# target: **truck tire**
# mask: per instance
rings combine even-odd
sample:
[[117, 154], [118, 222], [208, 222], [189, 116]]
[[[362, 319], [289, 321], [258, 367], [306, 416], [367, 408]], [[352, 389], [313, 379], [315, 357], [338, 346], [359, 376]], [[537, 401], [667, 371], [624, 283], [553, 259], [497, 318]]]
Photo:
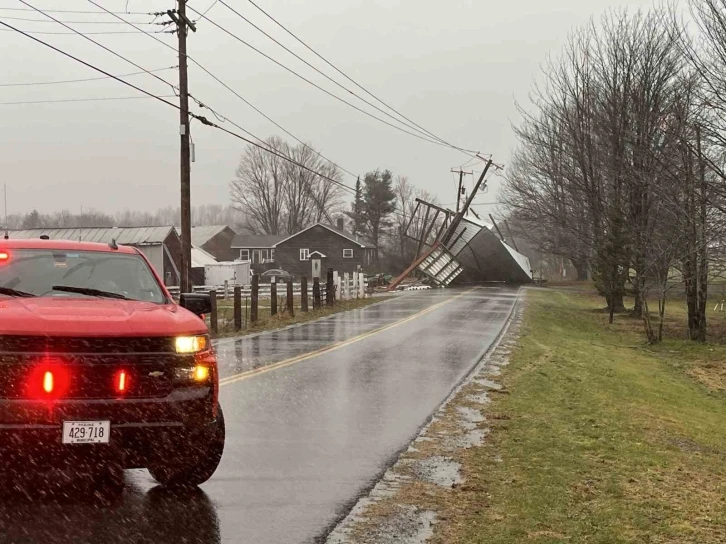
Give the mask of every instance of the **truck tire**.
[[92, 487], [95, 496], [107, 500], [111, 500], [115, 499], [122, 494], [125, 488], [124, 471], [120, 465], [113, 463], [109, 463], [98, 467], [92, 474]]
[[225, 440], [225, 427], [224, 418], [221, 406], [218, 406], [217, 418], [214, 423], [203, 430], [195, 433], [188, 437], [184, 444], [178, 444], [177, 452], [154, 462], [148, 468], [150, 473], [160, 484], [171, 487], [195, 487], [209, 480], [216, 470], [220, 462], [223, 453]]

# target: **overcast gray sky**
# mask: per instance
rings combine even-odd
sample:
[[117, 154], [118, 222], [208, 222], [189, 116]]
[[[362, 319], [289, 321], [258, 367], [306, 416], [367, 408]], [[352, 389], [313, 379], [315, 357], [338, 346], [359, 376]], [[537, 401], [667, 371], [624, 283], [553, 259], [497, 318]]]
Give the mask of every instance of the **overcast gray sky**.
[[[496, 162], [506, 163], [515, 144], [510, 122], [517, 119], [515, 100], [525, 101], [532, 81], [548, 53], [557, 53], [570, 30], [609, 7], [651, 6], [651, 0], [315, 0], [255, 0], [293, 32], [375, 94], [418, 123], [451, 143], [493, 154]], [[8, 184], [9, 212], [77, 210], [82, 206], [113, 212], [128, 208], [146, 210], [179, 203], [178, 112], [152, 99], [0, 106], [0, 181]], [[408, 177], [418, 186], [436, 194], [444, 204], [456, 200], [451, 168], [467, 162], [466, 155], [407, 136], [343, 105], [279, 68], [204, 20], [189, 38], [189, 55], [286, 128], [353, 173], [384, 167]], [[228, 188], [244, 145], [232, 137], [195, 123], [191, 129], [197, 152], [192, 174], [193, 204], [229, 203]], [[0, 32], [0, 48], [3, 52], [0, 84], [94, 77], [99, 74], [13, 32]], [[280, 131], [200, 70], [190, 66], [190, 93], [262, 138]], [[0, 88], [0, 102], [136, 96], [137, 92], [111, 80], [57, 85]], [[208, 13], [211, 19], [337, 94], [343, 93], [259, 33], [219, 3]], [[149, 70], [177, 65], [175, 53], [141, 34], [91, 36]], [[114, 74], [132, 73], [137, 69], [78, 36], [36, 35]], [[326, 67], [260, 13], [246, 0], [226, 1], [321, 69]], [[37, 13], [0, 10], [0, 18], [24, 30], [66, 32], [55, 23], [10, 20], [6, 17], [44, 18]], [[27, 0], [41, 9], [97, 10], [85, 0]], [[128, 10], [147, 12], [174, 8], [174, 0], [128, 0]], [[171, 95], [170, 88], [146, 74], [128, 80], [156, 94]], [[79, 31], [134, 31], [122, 24], [76, 24]], [[108, 16], [55, 14], [70, 21], [114, 21]], [[127, 0], [100, 0], [108, 9], [125, 11]], [[490, 192], [478, 199], [481, 203], [495, 200], [498, 183], [494, 178]], [[215, 0], [190, 0], [189, 5], [203, 12]], [[0, 7], [26, 7], [16, 0], [0, 0]], [[159, 37], [175, 47], [177, 37], [162, 33]], [[176, 71], [165, 71], [157, 75], [175, 82]], [[150, 21], [150, 17], [135, 16], [134, 21]]]

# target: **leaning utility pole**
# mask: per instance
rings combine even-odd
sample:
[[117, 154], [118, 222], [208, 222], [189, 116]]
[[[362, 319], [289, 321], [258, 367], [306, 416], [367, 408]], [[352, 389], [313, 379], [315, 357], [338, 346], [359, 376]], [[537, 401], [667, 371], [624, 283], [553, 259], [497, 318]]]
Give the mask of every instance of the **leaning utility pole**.
[[191, 291], [190, 279], [191, 257], [191, 181], [190, 177], [191, 163], [189, 110], [188, 97], [187, 46], [187, 27], [196, 33], [196, 27], [186, 16], [186, 0], [178, 0], [178, 7], [176, 11], [172, 10], [166, 11], [170, 18], [176, 23], [178, 39], [179, 74], [180, 116], [180, 131], [181, 145], [180, 162], [181, 184], [181, 258], [180, 281], [180, 293]]

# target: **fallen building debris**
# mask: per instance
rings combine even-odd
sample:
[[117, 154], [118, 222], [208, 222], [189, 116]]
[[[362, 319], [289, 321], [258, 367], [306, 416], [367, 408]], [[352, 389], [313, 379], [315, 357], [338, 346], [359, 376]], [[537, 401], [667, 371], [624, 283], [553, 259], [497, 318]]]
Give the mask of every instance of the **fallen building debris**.
[[[389, 290], [395, 290], [412, 272], [417, 271], [437, 287], [444, 287], [457, 283], [502, 282], [519, 284], [533, 282], [533, 275], [528, 258], [518, 251], [512, 237], [512, 247], [506, 243], [491, 214], [492, 225], [487, 225], [475, 214], [469, 215], [471, 205], [492, 163], [490, 159], [462, 209], [456, 212], [416, 198], [417, 205], [406, 227], [404, 235], [417, 242], [417, 256], [409, 267], [389, 284]], [[494, 234], [494, 229], [499, 235]]]

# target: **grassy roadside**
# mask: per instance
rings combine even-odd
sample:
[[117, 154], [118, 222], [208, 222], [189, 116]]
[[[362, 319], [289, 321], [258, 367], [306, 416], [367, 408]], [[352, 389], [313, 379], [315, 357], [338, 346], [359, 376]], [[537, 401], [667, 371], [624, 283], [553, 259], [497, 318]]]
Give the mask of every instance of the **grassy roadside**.
[[683, 340], [669, 340], [657, 347], [644, 346], [641, 323], [622, 316], [609, 328], [599, 299], [582, 293], [532, 289], [519, 343], [500, 381], [510, 394], [496, 395], [486, 412], [491, 432], [482, 446], [461, 452], [464, 485], [455, 490], [443, 506], [434, 541], [440, 543], [620, 543], [724, 543], [726, 537], [726, 346], [693, 345]]
[[286, 327], [290, 325], [304, 323], [334, 314], [361, 308], [389, 299], [393, 297], [374, 297], [362, 299], [354, 299], [347, 301], [336, 301], [335, 306], [331, 308], [323, 307], [317, 310], [313, 310], [311, 305], [309, 312], [303, 312], [296, 306], [295, 315], [291, 316], [285, 311], [284, 300], [278, 304], [278, 315], [270, 316], [269, 300], [266, 305], [261, 305], [259, 309], [259, 319], [255, 324], [248, 323], [248, 327], [239, 332], [234, 332], [234, 318], [232, 305], [220, 302], [218, 307], [219, 333], [215, 338], [221, 338], [233, 336], [241, 336]]

